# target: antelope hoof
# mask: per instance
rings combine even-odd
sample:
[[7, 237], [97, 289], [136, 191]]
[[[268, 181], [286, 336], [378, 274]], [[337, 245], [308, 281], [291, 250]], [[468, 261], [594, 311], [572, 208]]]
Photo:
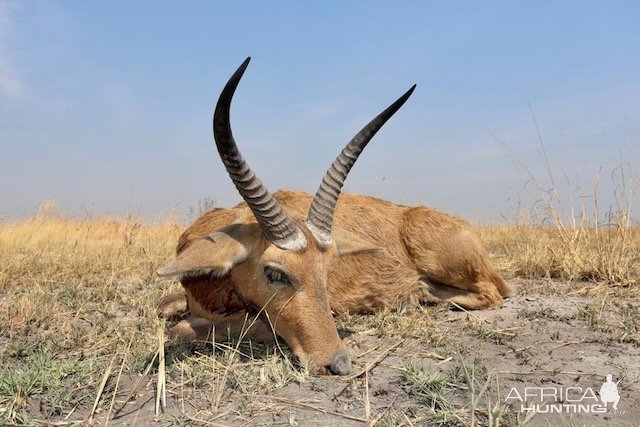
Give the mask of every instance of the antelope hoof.
[[204, 341], [209, 340], [213, 332], [214, 323], [212, 321], [202, 318], [193, 317], [181, 321], [169, 330], [168, 335], [168, 340], [174, 343], [181, 343], [199, 340]]
[[188, 312], [188, 306], [186, 296], [184, 293], [173, 293], [162, 298], [158, 305], [156, 310], [157, 314], [160, 318], [167, 318], [180, 317]]

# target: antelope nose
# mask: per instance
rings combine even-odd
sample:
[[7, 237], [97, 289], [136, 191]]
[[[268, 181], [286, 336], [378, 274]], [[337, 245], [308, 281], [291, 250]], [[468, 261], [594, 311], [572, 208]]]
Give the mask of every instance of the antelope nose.
[[340, 351], [334, 355], [332, 362], [329, 368], [331, 373], [335, 375], [348, 375], [351, 371], [351, 361], [349, 355], [344, 351]]

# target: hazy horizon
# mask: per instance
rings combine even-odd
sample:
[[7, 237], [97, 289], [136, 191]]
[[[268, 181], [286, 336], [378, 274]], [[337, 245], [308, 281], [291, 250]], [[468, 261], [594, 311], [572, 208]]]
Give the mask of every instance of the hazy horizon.
[[[231, 206], [241, 201], [216, 154], [211, 133], [211, 116], [218, 94], [231, 74], [248, 55], [253, 58], [234, 98], [231, 116], [235, 139], [249, 164], [272, 192], [284, 187], [314, 193], [326, 169], [353, 134], [416, 82], [415, 94], [372, 140], [346, 181], [345, 189], [405, 204], [424, 204], [477, 222], [513, 221], [520, 201], [531, 207], [540, 196], [528, 174], [545, 190], [559, 189], [568, 210], [570, 193], [575, 205], [592, 200], [599, 175], [601, 212], [616, 204], [616, 191], [637, 191], [640, 174], [640, 31], [636, 23], [640, 10], [638, 2], [486, 3], [365, 2], [237, 4], [200, 2], [165, 3], [0, 1], [0, 220], [33, 215], [42, 201], [55, 199], [62, 212], [76, 216], [114, 214], [159, 218], [196, 209], [202, 199], [214, 200], [218, 206]], [[633, 205], [636, 219], [640, 205], [636, 197]]]

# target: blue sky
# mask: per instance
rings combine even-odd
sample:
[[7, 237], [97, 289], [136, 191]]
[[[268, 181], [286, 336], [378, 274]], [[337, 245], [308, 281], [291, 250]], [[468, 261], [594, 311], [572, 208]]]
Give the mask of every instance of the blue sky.
[[627, 189], [636, 188], [640, 165], [640, 2], [423, 2], [312, 2], [0, 1], [0, 219], [32, 214], [42, 200], [53, 199], [69, 214], [129, 213], [157, 218], [186, 211], [207, 196], [223, 207], [240, 201], [216, 154], [211, 137], [211, 117], [216, 98], [231, 73], [248, 56], [254, 57], [233, 101], [232, 122], [236, 139], [250, 165], [270, 189], [291, 188], [314, 192], [329, 164], [354, 133], [414, 83], [418, 86], [412, 97], [368, 146], [346, 182], [346, 190], [374, 195], [407, 204], [426, 204], [479, 222], [512, 218], [519, 198], [532, 205], [539, 196], [508, 152], [512, 153], [546, 190], [552, 187], [539, 142], [537, 123], [556, 186], [577, 196], [593, 196], [596, 176], [600, 175], [601, 205], [613, 204], [611, 174], [621, 163], [625, 164]]

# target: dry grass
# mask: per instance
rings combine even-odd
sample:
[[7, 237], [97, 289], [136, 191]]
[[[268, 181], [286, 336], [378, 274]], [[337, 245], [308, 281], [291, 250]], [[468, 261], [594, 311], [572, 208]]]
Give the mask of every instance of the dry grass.
[[[0, 223], [0, 257], [2, 264], [0, 271], [0, 292], [13, 303], [3, 305], [0, 320], [0, 328], [4, 329], [12, 324], [29, 323], [42, 319], [43, 313], [58, 317], [92, 317], [96, 313], [85, 313], [82, 306], [60, 307], [60, 304], [85, 302], [118, 303], [141, 310], [141, 315], [146, 315], [153, 306], [149, 301], [140, 301], [140, 294], [135, 289], [156, 283], [155, 270], [171, 256], [182, 227], [173, 221], [157, 224], [143, 224], [132, 219], [122, 220], [110, 219], [82, 220], [59, 217], [38, 216], [23, 221]], [[73, 296], [83, 294], [82, 300], [78, 301]]]
[[547, 155], [545, 144], [532, 107], [528, 105], [537, 131], [540, 159], [546, 172], [545, 176], [536, 176], [525, 162], [518, 158], [506, 143], [498, 141], [510, 157], [520, 175], [524, 185], [520, 193], [516, 195], [517, 206], [514, 225], [506, 228], [491, 228], [481, 230], [481, 234], [491, 251], [496, 255], [501, 270], [513, 277], [542, 278], [554, 278], [575, 281], [605, 282], [610, 285], [637, 285], [640, 278], [640, 224], [632, 213], [640, 187], [639, 169], [620, 158], [608, 174], [607, 203], [602, 202], [602, 169], [595, 177], [591, 187], [581, 185], [579, 177], [571, 178], [572, 174], [562, 171], [562, 178], [558, 179]]
[[617, 226], [613, 228], [594, 228], [582, 227], [574, 228], [542, 226], [537, 227], [525, 224], [509, 227], [480, 228], [480, 233], [501, 273], [508, 277], [539, 278], [548, 278], [578, 281], [604, 282], [615, 286], [639, 284], [640, 280], [640, 228], [627, 226]]
[[[1, 415], [17, 422], [21, 410], [26, 410], [32, 402], [28, 396], [35, 394], [45, 396], [46, 413], [62, 415], [76, 406], [91, 404], [101, 377], [113, 356], [120, 362], [127, 358], [127, 369], [135, 371], [144, 362], [149, 346], [153, 347], [156, 327], [155, 304], [164, 291], [156, 282], [154, 271], [170, 256], [181, 228], [175, 221], [144, 225], [130, 218], [125, 220], [109, 219], [80, 220], [42, 214], [33, 218], [0, 224], [0, 347], [5, 349], [0, 355], [0, 384], [4, 385], [0, 394], [0, 403], [10, 403], [7, 411]], [[68, 369], [42, 371], [36, 361], [46, 355], [54, 366], [68, 364]], [[108, 400], [115, 383], [107, 382], [104, 395]], [[129, 350], [126, 344], [135, 337]]]
[[[229, 414], [250, 423], [252, 413], [280, 414], [294, 406], [354, 419], [345, 412], [327, 409], [306, 401], [278, 400], [270, 394], [288, 385], [315, 382], [304, 370], [294, 367], [279, 348], [250, 343], [207, 343], [168, 347], [159, 370], [158, 333], [164, 326], [155, 316], [155, 304], [163, 295], [180, 289], [177, 283], [158, 282], [154, 271], [173, 256], [175, 244], [183, 225], [173, 219], [155, 224], [131, 218], [76, 219], [45, 212], [29, 219], [0, 223], [0, 367], [0, 423], [33, 424], [41, 418], [88, 420], [91, 415], [106, 420], [123, 414], [136, 405], [134, 391], [147, 390], [165, 382], [163, 400], [175, 398], [182, 412], [170, 414], [168, 424], [187, 425], [196, 422], [190, 413], [212, 422]], [[479, 229], [501, 273], [507, 277], [560, 278], [573, 281], [570, 291], [587, 282], [598, 282], [601, 289], [625, 288], [637, 295], [640, 278], [640, 231], [628, 218], [620, 216], [614, 226], [593, 226], [588, 222], [567, 226], [560, 222], [535, 227], [531, 222], [509, 227]], [[357, 389], [367, 379], [369, 362], [373, 368], [388, 355], [383, 350], [399, 340], [416, 340], [431, 351], [419, 353], [431, 358], [451, 360], [467, 350], [447, 347], [449, 331], [438, 326], [437, 317], [447, 310], [445, 306], [426, 309], [401, 307], [369, 316], [341, 316], [337, 326], [360, 335], [392, 340], [388, 343], [354, 356], [354, 372], [364, 372], [364, 377], [352, 378], [350, 384]], [[390, 407], [376, 413], [379, 424], [402, 424], [442, 415], [460, 421], [460, 406], [429, 414], [418, 411], [413, 418]], [[467, 327], [482, 339], [504, 341], [490, 324], [468, 322]], [[502, 413], [503, 407], [464, 408], [464, 424], [478, 412], [488, 420], [495, 411]], [[637, 343], [636, 323], [631, 322], [621, 342]], [[406, 381], [418, 381], [413, 372], [398, 366]], [[406, 385], [410, 393], [421, 393], [410, 385]], [[598, 317], [594, 325], [605, 327]]]

